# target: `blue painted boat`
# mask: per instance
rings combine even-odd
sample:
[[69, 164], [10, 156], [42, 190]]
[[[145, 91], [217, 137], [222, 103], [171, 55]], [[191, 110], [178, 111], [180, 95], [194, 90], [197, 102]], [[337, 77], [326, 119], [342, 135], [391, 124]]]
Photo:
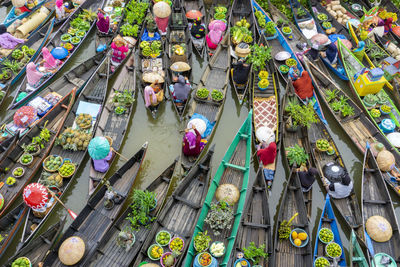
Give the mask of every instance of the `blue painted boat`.
[[[276, 26], [275, 28], [277, 32], [277, 38], [270, 40], [268, 40], [268, 44], [271, 48], [271, 53], [273, 57], [279, 52], [286, 51], [290, 53], [292, 58], [294, 58], [297, 62], [297, 67], [301, 73], [304, 70], [298, 58], [288, 43], [288, 42], [279, 29]], [[315, 90], [314, 89], [313, 96], [310, 100], [313, 105], [314, 109], [321, 120], [325, 124], [327, 124], [323, 114], [322, 109], [318, 100], [316, 96]], [[265, 19], [267, 23], [272, 21], [266, 12], [261, 8], [257, 2], [253, 0], [252, 2], [255, 9], [261, 11], [265, 15]], [[285, 63], [275, 60], [275, 64], [278, 70], [281, 64], [282, 65]], [[281, 74], [283, 78], [287, 83], [288, 79], [288, 74]], [[258, 33], [263, 34], [261, 31]]]
[[22, 20], [22, 19], [26, 17], [33, 12], [40, 8], [46, 1], [47, 0], [43, 0], [38, 2], [38, 5], [35, 6], [31, 11], [32, 12], [25, 12], [19, 15], [16, 15], [15, 12], [15, 7], [12, 7], [3, 22], [4, 25], [8, 27], [9, 26], [15, 21], [18, 19]]
[[342, 254], [338, 260], [338, 266], [347, 266], [344, 251], [337, 224], [335, 216], [330, 202], [330, 197], [327, 193], [324, 207], [319, 223], [317, 234], [315, 239], [314, 256], [314, 260], [319, 257], [325, 257], [333, 262], [333, 260], [328, 257], [325, 252], [325, 246], [328, 244], [323, 243], [319, 238], [319, 232], [322, 228], [326, 228], [330, 229], [333, 233], [334, 237], [334, 242], [340, 245], [342, 250]]
[[[315, 35], [319, 33], [326, 34], [322, 27], [319, 24], [313, 17], [306, 8], [301, 5], [297, 0], [290, 0], [289, 2], [293, 14], [294, 20], [296, 25], [307, 39], [309, 40]], [[324, 57], [320, 56], [321, 59], [324, 63], [331, 71], [335, 73], [336, 76], [343, 80], [348, 81], [348, 78], [344, 70], [343, 65], [339, 58], [338, 59], [336, 67], [332, 66]], [[305, 14], [301, 19], [298, 15], [298, 11], [301, 7], [304, 10], [306, 15]], [[304, 26], [310, 23], [314, 23], [314, 27], [310, 30]], [[339, 71], [340, 67], [342, 71]]]

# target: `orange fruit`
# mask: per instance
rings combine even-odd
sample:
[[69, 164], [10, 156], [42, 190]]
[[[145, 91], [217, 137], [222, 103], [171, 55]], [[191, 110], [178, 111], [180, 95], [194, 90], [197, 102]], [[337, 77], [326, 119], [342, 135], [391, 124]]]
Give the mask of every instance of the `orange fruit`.
[[298, 238], [302, 241], [306, 240], [307, 238], [307, 233], [303, 232], [298, 234]]
[[298, 238], [298, 233], [295, 231], [293, 231], [292, 234], [292, 239], [294, 240]]
[[297, 246], [301, 246], [301, 242], [302, 243], [300, 239], [298, 238], [294, 240], [294, 244]]

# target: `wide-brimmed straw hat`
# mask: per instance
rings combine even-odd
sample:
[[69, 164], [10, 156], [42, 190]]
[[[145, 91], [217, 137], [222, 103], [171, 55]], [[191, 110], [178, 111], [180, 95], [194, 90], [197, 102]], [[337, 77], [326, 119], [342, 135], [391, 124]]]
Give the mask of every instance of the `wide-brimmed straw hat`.
[[384, 217], [377, 215], [373, 216], [371, 216], [366, 222], [366, 230], [371, 239], [372, 239], [377, 242], [386, 242], [390, 240], [392, 236], [393, 233], [392, 228], [389, 222]]
[[176, 62], [171, 65], [170, 68], [172, 71], [181, 72], [189, 71], [191, 69], [190, 65], [184, 62], [178, 61], [180, 62]]
[[164, 77], [162, 77], [159, 73], [153, 72], [147, 72], [143, 74], [142, 79], [144, 82], [149, 83], [153, 83], [158, 80], [159, 83], [164, 83]]
[[171, 13], [171, 9], [170, 5], [163, 1], [161, 1], [154, 4], [153, 8], [153, 12], [156, 17], [160, 18], [164, 18], [169, 17]]
[[58, 256], [61, 262], [65, 265], [74, 265], [80, 261], [84, 255], [85, 251], [85, 244], [83, 240], [79, 237], [77, 236], [72, 236], [65, 240], [61, 245], [58, 251]]

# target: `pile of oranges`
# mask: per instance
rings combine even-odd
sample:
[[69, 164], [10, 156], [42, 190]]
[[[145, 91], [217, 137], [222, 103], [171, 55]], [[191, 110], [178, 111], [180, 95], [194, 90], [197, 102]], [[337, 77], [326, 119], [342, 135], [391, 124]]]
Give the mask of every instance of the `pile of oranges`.
[[302, 245], [302, 241], [303, 241], [307, 240], [308, 234], [304, 232], [298, 233], [295, 231], [293, 231], [292, 234], [293, 243], [297, 246], [300, 247]]

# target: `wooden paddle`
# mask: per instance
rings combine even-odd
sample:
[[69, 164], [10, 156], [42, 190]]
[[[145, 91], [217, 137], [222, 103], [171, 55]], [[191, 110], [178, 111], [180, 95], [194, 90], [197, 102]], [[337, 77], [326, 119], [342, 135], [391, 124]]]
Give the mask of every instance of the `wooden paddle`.
[[77, 215], [76, 213], [75, 213], [67, 207], [66, 206], [56, 195], [56, 194], [47, 187], [46, 187], [48, 191], [52, 196], [56, 200], [67, 210], [70, 216], [74, 219], [76, 219]]

